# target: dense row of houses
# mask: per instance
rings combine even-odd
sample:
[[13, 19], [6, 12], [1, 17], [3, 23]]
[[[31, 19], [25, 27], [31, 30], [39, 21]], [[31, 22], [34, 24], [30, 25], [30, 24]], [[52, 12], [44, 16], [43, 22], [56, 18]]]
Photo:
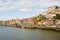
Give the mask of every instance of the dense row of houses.
[[[10, 20], [0, 21], [0, 25], [10, 26], [13, 25], [18, 25], [24, 27], [34, 27], [34, 26], [39, 27], [41, 25], [46, 25], [44, 26], [53, 27], [51, 26], [60, 24], [60, 20], [58, 19], [56, 19], [52, 18], [57, 15], [55, 14], [60, 14], [60, 7], [56, 6], [52, 6], [48, 8], [48, 11], [43, 12], [41, 15], [42, 15], [47, 19], [45, 20], [39, 21], [37, 22], [35, 18], [37, 17], [37, 19], [40, 15], [39, 15], [35, 17], [28, 18], [20, 20], [21, 19], [12, 19]], [[36, 25], [37, 25], [38, 26], [36, 26]]]
[[[52, 25], [56, 24], [54, 25], [60, 24], [60, 20], [58, 19], [52, 18], [55, 16], [57, 15], [55, 14], [60, 14], [60, 7], [56, 6], [53, 6], [49, 7], [48, 11], [42, 13], [44, 14], [41, 14], [45, 16], [47, 20], [45, 21], [46, 23], [44, 24], [48, 25]], [[55, 24], [54, 22], [55, 20]]]

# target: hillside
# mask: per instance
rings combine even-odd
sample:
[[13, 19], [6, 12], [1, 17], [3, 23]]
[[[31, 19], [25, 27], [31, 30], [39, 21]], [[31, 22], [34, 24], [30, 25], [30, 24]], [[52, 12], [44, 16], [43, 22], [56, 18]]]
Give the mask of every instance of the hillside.
[[[48, 8], [48, 11], [43, 12], [43, 13], [38, 15], [38, 16], [33, 17], [20, 20], [21, 19], [14, 19], [2, 21], [0, 21], [0, 25], [9, 26], [13, 26], [14, 27], [18, 26], [18, 27], [31, 28], [56, 28], [58, 26], [60, 26], [60, 7], [58, 6], [52, 6]], [[60, 27], [59, 27], [59, 28], [60, 28]]]

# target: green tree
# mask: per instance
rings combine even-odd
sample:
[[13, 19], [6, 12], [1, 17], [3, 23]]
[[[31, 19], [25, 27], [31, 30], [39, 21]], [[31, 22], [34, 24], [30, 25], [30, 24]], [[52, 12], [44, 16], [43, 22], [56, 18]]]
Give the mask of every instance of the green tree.
[[59, 19], [60, 21], [60, 14], [55, 14], [57, 15], [53, 17], [53, 22], [55, 26], [55, 24], [56, 19]]
[[52, 17], [58, 19], [60, 20], [60, 14], [56, 14], [56, 16]]

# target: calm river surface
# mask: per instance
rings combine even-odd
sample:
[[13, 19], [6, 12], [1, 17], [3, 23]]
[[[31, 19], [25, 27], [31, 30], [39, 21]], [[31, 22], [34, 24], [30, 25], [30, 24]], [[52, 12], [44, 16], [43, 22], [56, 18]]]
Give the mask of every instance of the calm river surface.
[[45, 30], [33, 29], [26, 29], [18, 28], [14, 28], [10, 27], [0, 26], [0, 40], [60, 40], [60, 32], [50, 31]]

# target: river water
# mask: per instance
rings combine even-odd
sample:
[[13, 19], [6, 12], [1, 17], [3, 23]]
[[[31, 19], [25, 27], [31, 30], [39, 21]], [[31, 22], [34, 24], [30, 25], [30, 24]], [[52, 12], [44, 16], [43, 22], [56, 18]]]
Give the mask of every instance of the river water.
[[28, 29], [18, 28], [14, 28], [10, 27], [0, 26], [0, 40], [60, 40], [60, 32], [52, 31], [45, 30], [33, 29]]

